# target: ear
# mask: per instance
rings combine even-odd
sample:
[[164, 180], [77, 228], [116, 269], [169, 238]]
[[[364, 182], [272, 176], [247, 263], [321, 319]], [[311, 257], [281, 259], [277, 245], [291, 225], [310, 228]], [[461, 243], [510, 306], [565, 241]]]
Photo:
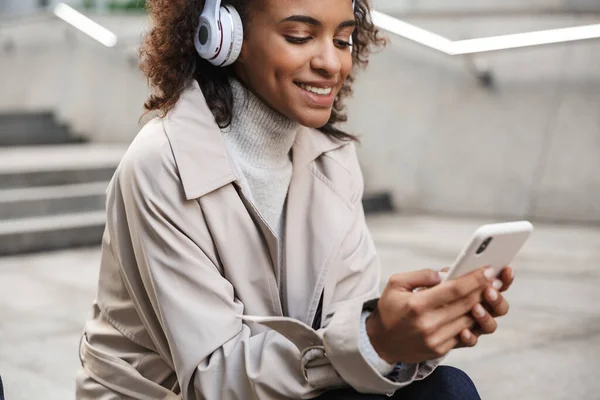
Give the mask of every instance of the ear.
[[247, 72], [246, 61], [249, 53], [245, 50], [246, 46], [242, 45], [242, 48], [240, 54], [237, 59], [232, 65], [234, 70], [235, 75], [241, 80], [245, 82], [247, 78]]
[[244, 38], [242, 42], [242, 47], [240, 53], [237, 60], [236, 59], [236, 64], [238, 64], [238, 63], [245, 66], [248, 55], [248, 49], [247, 51], [248, 46], [246, 44], [246, 38]]

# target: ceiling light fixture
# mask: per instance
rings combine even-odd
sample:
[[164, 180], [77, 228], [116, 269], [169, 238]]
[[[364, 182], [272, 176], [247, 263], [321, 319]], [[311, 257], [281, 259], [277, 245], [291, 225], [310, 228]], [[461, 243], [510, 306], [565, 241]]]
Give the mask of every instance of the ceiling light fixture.
[[117, 36], [113, 33], [76, 10], [69, 6], [63, 3], [59, 3], [55, 7], [53, 11], [56, 16], [93, 38], [107, 47], [114, 47], [117, 43]]
[[377, 11], [373, 11], [372, 16], [374, 23], [380, 28], [415, 42], [450, 55], [463, 55], [518, 48], [560, 43], [600, 38], [600, 24], [546, 30], [481, 38], [465, 40], [453, 41], [441, 36]]

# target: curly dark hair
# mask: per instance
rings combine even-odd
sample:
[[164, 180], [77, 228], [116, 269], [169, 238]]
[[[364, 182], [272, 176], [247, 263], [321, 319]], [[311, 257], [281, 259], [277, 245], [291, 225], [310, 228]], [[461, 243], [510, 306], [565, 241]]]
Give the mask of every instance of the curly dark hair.
[[[222, 128], [226, 127], [231, 123], [233, 100], [229, 77], [234, 75], [233, 66], [217, 67], [198, 56], [194, 46], [194, 38], [200, 13], [204, 5], [204, 0], [147, 0], [147, 7], [154, 25], [147, 35], [140, 51], [141, 69], [147, 78], [151, 89], [151, 94], [144, 105], [147, 112], [157, 111], [161, 116], [166, 115], [175, 105], [192, 78], [197, 81], [217, 124]], [[334, 103], [332, 114], [327, 124], [319, 129], [323, 133], [344, 140], [355, 140], [355, 137], [338, 129], [335, 124], [347, 121], [343, 100], [352, 94], [352, 84], [356, 70], [365, 68], [372, 51], [385, 45], [386, 41], [371, 21], [369, 0], [356, 0], [355, 7], [356, 30], [353, 35], [353, 73], [347, 78]], [[249, 0], [224, 0], [222, 4], [231, 4], [239, 12], [243, 22], [247, 22], [249, 18]]]

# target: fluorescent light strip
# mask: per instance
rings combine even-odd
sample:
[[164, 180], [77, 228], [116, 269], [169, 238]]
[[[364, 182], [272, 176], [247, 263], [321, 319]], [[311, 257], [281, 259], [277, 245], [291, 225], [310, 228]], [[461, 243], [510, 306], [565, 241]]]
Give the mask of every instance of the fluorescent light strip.
[[374, 24], [380, 28], [413, 41], [448, 54], [453, 42], [441, 36], [397, 19], [377, 11], [372, 11], [372, 17]]
[[509, 49], [543, 45], [591, 39], [600, 38], [600, 24], [523, 33], [456, 41], [452, 41], [441, 36], [374, 10], [372, 16], [374, 24], [380, 28], [415, 42], [450, 55], [462, 55]]
[[64, 3], [58, 3], [54, 9], [54, 14], [61, 19], [108, 47], [114, 47], [117, 43], [117, 36], [110, 31]]
[[539, 31], [474, 39], [457, 41], [452, 43], [452, 54], [456, 55], [477, 53], [500, 50], [560, 43], [590, 39], [600, 38], [600, 24], [583, 26]]

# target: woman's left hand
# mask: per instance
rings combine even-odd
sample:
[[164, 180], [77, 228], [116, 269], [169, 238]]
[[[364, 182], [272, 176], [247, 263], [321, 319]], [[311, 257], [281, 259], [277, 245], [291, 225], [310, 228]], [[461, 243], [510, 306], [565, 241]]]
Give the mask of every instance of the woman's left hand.
[[464, 329], [460, 335], [461, 343], [457, 347], [471, 347], [476, 346], [479, 336], [495, 332], [497, 325], [495, 318], [503, 316], [507, 314], [509, 310], [509, 305], [507, 301], [501, 293], [509, 289], [513, 282], [514, 276], [512, 268], [505, 267], [498, 278], [483, 292], [483, 302], [477, 305], [472, 309], [471, 314], [476, 323], [473, 329]]

